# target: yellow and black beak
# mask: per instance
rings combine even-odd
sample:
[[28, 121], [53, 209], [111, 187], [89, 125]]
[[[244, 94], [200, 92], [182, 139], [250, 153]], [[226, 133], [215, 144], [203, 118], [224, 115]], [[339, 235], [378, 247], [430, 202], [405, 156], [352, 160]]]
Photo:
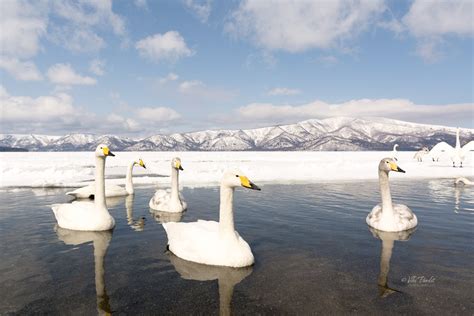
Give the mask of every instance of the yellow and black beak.
[[391, 162], [390, 165], [392, 171], [401, 172], [401, 173], [405, 173], [405, 171], [399, 167], [396, 163]]
[[139, 159], [139, 165], [145, 169], [146, 169], [146, 166], [142, 159]]
[[101, 148], [103, 149], [103, 154], [106, 156], [115, 156], [115, 154], [114, 154], [110, 151], [108, 147], [104, 146], [106, 147]]
[[180, 162], [176, 162], [175, 167], [175, 168], [180, 170], [183, 171], [184, 169], [183, 170], [182, 166]]
[[256, 190], [262, 190], [259, 187], [252, 182], [245, 176], [240, 176], [241, 185], [246, 188]]

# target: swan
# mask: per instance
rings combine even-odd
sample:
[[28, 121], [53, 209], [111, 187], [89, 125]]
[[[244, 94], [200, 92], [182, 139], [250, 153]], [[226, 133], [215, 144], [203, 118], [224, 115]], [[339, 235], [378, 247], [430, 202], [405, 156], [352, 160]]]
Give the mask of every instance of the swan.
[[399, 232], [386, 232], [382, 231], [369, 227], [370, 230], [375, 238], [379, 238], [382, 242], [382, 247], [380, 259], [380, 273], [378, 278], [378, 282], [379, 292], [381, 297], [386, 297], [391, 294], [400, 291], [390, 288], [387, 281], [390, 267], [390, 261], [392, 254], [394, 243], [394, 241], [408, 241], [416, 229], [416, 228]]
[[55, 227], [56, 232], [58, 239], [62, 241], [67, 245], [79, 245], [92, 242], [94, 250], [95, 279], [97, 310], [99, 315], [110, 315], [111, 309], [108, 296], [106, 291], [104, 274], [105, 276], [104, 264], [104, 260], [112, 235], [112, 231], [103, 231], [99, 232], [85, 231], [79, 231], [64, 229], [59, 227]]
[[154, 195], [149, 202], [149, 207], [152, 209], [157, 211], [178, 213], [187, 210], [187, 203], [183, 199], [179, 191], [179, 170], [184, 170], [182, 167], [180, 158], [174, 157], [171, 162], [171, 191], [167, 190], [157, 190]]
[[115, 221], [108, 211], [105, 198], [104, 171], [105, 167], [105, 160], [107, 156], [115, 156], [106, 145], [102, 144], [96, 147], [95, 154], [96, 163], [95, 170], [95, 187], [96, 189], [94, 201], [77, 201], [70, 203], [52, 205], [52, 209], [59, 226], [66, 229], [86, 231], [100, 231], [112, 229], [115, 225]]
[[167, 253], [171, 263], [182, 279], [200, 281], [208, 281], [217, 280], [219, 296], [219, 315], [233, 315], [231, 306], [234, 287], [242, 281], [252, 273], [253, 267], [250, 266], [236, 269], [228, 267], [222, 267], [205, 265], [184, 260], [170, 253]]
[[[135, 165], [137, 165], [145, 169], [146, 169], [146, 165], [141, 158], [136, 161], [132, 161], [128, 167], [126, 175], [126, 183], [125, 188], [119, 185], [107, 184], [105, 187], [105, 197], [114, 197], [130, 195], [134, 195], [134, 190], [132, 176], [132, 172]], [[95, 191], [95, 186], [96, 185], [92, 184], [67, 193], [65, 194], [73, 196], [76, 198], [88, 198], [93, 199]]]
[[400, 168], [392, 158], [385, 158], [380, 161], [378, 169], [379, 176], [379, 180], [382, 203], [375, 206], [369, 214], [366, 219], [367, 224], [372, 227], [381, 231], [396, 232], [411, 229], [417, 225], [417, 217], [406, 205], [398, 204], [392, 204], [389, 182], [388, 172], [393, 171], [405, 173], [405, 171]]
[[455, 185], [474, 185], [474, 182], [464, 177], [457, 177], [455, 181]]
[[423, 147], [422, 149], [416, 152], [413, 158], [417, 160], [418, 162], [422, 162], [423, 160], [423, 156], [427, 155], [429, 153], [429, 149], [427, 147]]
[[398, 155], [397, 148], [400, 146], [397, 144], [396, 143], [393, 147], [392, 154], [392, 158], [396, 161], [398, 161]]
[[474, 141], [471, 141], [461, 147], [460, 140], [460, 128], [457, 128], [456, 135], [456, 143], [454, 148], [450, 145], [445, 142], [441, 142], [437, 144], [431, 149], [430, 154], [433, 160], [434, 161], [438, 161], [440, 155], [444, 153], [448, 155], [452, 161], [454, 168], [458, 162], [460, 168], [462, 167], [462, 163], [466, 156], [469, 151], [474, 151]]
[[260, 188], [254, 184], [245, 176], [239, 171], [230, 170], [224, 173], [220, 187], [220, 201], [219, 222], [200, 220], [196, 222], [186, 223], [162, 223], [168, 237], [168, 249], [177, 256], [183, 259], [194, 262], [210, 265], [237, 267], [245, 267], [254, 264], [254, 257], [249, 245], [238, 233], [234, 228], [233, 203], [233, 197], [234, 189], [241, 186], [245, 188], [256, 190], [260, 190]]

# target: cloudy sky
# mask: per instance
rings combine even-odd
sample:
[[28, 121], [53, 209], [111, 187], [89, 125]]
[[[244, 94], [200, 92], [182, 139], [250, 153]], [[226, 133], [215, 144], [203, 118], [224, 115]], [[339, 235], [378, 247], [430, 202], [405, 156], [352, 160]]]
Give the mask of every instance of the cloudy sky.
[[380, 116], [416, 122], [468, 127], [474, 127], [473, 69], [474, 1], [448, 1], [426, 0], [402, 1], [365, 0], [287, 1], [226, 1], [198, 0], [166, 1], [136, 0], [23, 1], [3, 0], [0, 4], [0, 133], [38, 133], [55, 135], [74, 132], [105, 133], [134, 136], [219, 128], [247, 128], [336, 116]]

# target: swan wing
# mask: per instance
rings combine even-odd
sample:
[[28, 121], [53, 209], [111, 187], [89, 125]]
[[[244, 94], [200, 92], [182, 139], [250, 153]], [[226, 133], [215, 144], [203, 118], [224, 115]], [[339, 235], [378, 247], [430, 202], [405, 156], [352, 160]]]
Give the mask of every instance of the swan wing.
[[[74, 196], [76, 198], [80, 199], [93, 198], [95, 194], [95, 184], [93, 184], [65, 193], [68, 195]], [[108, 197], [114, 197], [127, 195], [127, 193], [124, 187], [117, 185], [111, 184], [107, 184], [105, 187], [105, 196]]]
[[89, 198], [95, 194], [95, 186], [96, 185], [93, 184], [83, 187], [77, 189], [66, 193], [68, 195], [74, 196], [76, 198]]
[[439, 156], [443, 153], [448, 153], [454, 150], [454, 148], [450, 145], [445, 142], [441, 142], [437, 144], [430, 150], [429, 154], [432, 156]]
[[189, 223], [176, 223], [172, 222], [162, 224], [167, 234], [169, 250], [182, 259], [206, 264], [212, 262], [215, 255], [215, 247], [216, 242], [219, 238], [218, 233], [219, 227], [217, 222], [213, 221], [208, 221], [198, 220], [200, 221]]
[[470, 151], [474, 151], [474, 141], [471, 141], [469, 142], [462, 147], [462, 149], [461, 149], [464, 155], [468, 153]]
[[167, 210], [169, 207], [171, 196], [171, 192], [168, 190], [157, 190], [154, 194], [149, 203], [149, 207], [156, 210]]

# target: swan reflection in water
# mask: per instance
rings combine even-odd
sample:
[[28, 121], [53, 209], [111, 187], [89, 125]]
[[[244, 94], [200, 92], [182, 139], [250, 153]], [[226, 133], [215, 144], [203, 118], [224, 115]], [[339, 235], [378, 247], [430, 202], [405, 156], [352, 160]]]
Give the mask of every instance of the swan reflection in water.
[[171, 222], [180, 222], [183, 216], [184, 212], [176, 212], [178, 213], [170, 212], [166, 212], [154, 210], [150, 208], [150, 213], [157, 222], [161, 224]]
[[231, 310], [231, 305], [234, 287], [251, 274], [253, 270], [252, 266], [241, 268], [236, 268], [205, 265], [184, 260], [176, 256], [170, 252], [168, 252], [168, 256], [176, 271], [180, 274], [181, 278], [188, 280], [207, 281], [218, 280], [219, 296], [219, 305], [220, 315], [223, 316], [232, 315]]
[[369, 228], [374, 237], [382, 240], [382, 246], [380, 262], [380, 272], [378, 280], [379, 293], [381, 297], [386, 297], [391, 294], [399, 291], [388, 286], [388, 275], [390, 267], [390, 261], [394, 245], [394, 241], [408, 241], [413, 233], [415, 232], [416, 228], [411, 228], [413, 229], [397, 232], [388, 232], [377, 230], [369, 226]]
[[132, 229], [138, 232], [140, 232], [144, 230], [145, 222], [145, 217], [141, 217], [137, 219], [133, 219], [133, 211], [134, 195], [127, 195], [125, 201], [127, 223], [130, 227]]
[[95, 280], [97, 304], [97, 310], [99, 315], [111, 314], [111, 309], [108, 296], [106, 292], [104, 274], [105, 274], [104, 265], [104, 260], [112, 235], [112, 231], [78, 231], [65, 229], [57, 226], [55, 228], [58, 238], [66, 244], [69, 245], [79, 245], [91, 242], [93, 243], [95, 268]]

